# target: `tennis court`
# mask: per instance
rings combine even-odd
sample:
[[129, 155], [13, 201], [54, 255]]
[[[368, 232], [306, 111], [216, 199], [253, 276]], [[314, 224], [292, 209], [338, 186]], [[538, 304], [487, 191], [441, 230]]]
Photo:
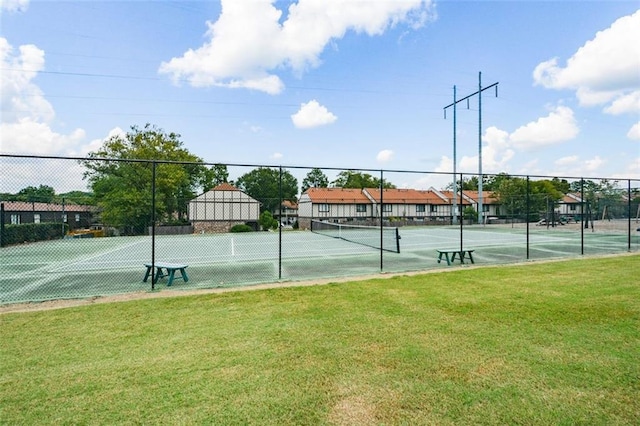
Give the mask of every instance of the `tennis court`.
[[[163, 291], [252, 285], [265, 282], [293, 281], [374, 274], [382, 272], [401, 272], [453, 267], [437, 263], [436, 249], [460, 247], [462, 234], [464, 248], [473, 248], [476, 265], [498, 264], [552, 258], [586, 255], [619, 253], [640, 251], [640, 233], [634, 230], [630, 236], [624, 232], [601, 230], [594, 232], [577, 227], [552, 229], [530, 226], [528, 234], [525, 226], [494, 226], [446, 227], [407, 227], [399, 229], [400, 253], [393, 253], [338, 238], [333, 238], [308, 231], [260, 232], [231, 234], [201, 234], [166, 236], [156, 236], [155, 261], [188, 264], [189, 282], [176, 281], [171, 288], [161, 279], [154, 288]], [[68, 298], [84, 298], [122, 293], [151, 291], [151, 280], [144, 282], [145, 264], [152, 259], [152, 237], [144, 236], [56, 240], [1, 248], [3, 263], [0, 267], [0, 304]]]

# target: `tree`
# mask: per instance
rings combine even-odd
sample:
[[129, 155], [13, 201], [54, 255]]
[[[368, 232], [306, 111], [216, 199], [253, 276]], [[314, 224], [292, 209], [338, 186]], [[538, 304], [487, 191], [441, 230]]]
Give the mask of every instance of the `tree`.
[[560, 179], [556, 177], [554, 177], [550, 182], [552, 183], [555, 189], [559, 191], [563, 194], [565, 194], [569, 193], [571, 189], [571, 185], [569, 183], [566, 179]]
[[[381, 183], [380, 179], [366, 173], [350, 171], [344, 171], [339, 173], [336, 179], [330, 184], [334, 187], [345, 188], [354, 188], [358, 189], [369, 188], [379, 188]], [[387, 189], [394, 188], [396, 186], [383, 180], [383, 188]]]
[[326, 175], [318, 168], [313, 168], [306, 176], [303, 180], [301, 190], [302, 194], [310, 188], [324, 188], [328, 187], [328, 179]]
[[93, 194], [89, 192], [79, 191], [70, 191], [70, 192], [59, 194], [56, 197], [57, 202], [60, 203], [64, 202], [68, 204], [89, 205], [93, 205], [95, 202]]
[[[469, 178], [463, 178], [462, 181], [458, 180], [456, 182], [457, 191], [461, 189], [465, 191], [477, 191], [479, 187], [478, 181], [479, 181], [477, 176], [473, 176]], [[447, 190], [453, 190], [453, 183], [449, 182], [444, 189]]]
[[273, 216], [270, 211], [266, 210], [260, 214], [259, 220], [259, 224], [263, 230], [276, 229], [278, 226], [278, 222], [277, 220], [273, 218]]
[[45, 185], [40, 185], [37, 187], [29, 186], [20, 190], [17, 194], [17, 200], [21, 201], [36, 202], [50, 203], [54, 201], [55, 195], [55, 191], [52, 187]]
[[202, 185], [206, 191], [207, 190], [213, 188], [221, 184], [229, 181], [229, 174], [226, 165], [220, 164], [216, 164], [205, 170], [204, 177]]
[[470, 206], [466, 206], [463, 211], [463, 218], [475, 224], [478, 220], [478, 213], [474, 207]]
[[154, 163], [156, 176], [155, 185], [155, 214], [157, 222], [168, 222], [185, 219], [188, 200], [195, 197], [196, 192], [206, 181], [206, 168], [201, 164], [201, 160], [187, 151], [184, 147], [178, 134], [166, 132], [149, 124], [141, 129], [133, 125], [130, 131], [123, 135], [114, 136], [107, 140], [98, 151], [90, 152], [88, 160], [81, 160], [81, 164], [87, 169], [84, 176], [92, 187], [97, 205], [102, 208], [102, 223], [123, 229], [125, 233], [143, 234], [151, 223], [152, 211], [152, 177]]
[[[526, 218], [527, 208], [531, 216], [526, 220], [530, 219], [537, 220], [539, 213], [551, 211], [554, 203], [562, 198], [563, 194], [555, 188], [553, 182], [549, 180], [529, 181], [523, 178], [513, 177], [507, 175], [503, 175], [495, 182], [499, 182], [497, 187], [493, 190], [496, 198], [506, 209], [509, 215]], [[527, 190], [529, 191], [528, 197]]]
[[[298, 191], [298, 186], [297, 179], [289, 172], [283, 169], [281, 175], [279, 169], [260, 167], [240, 176], [235, 183], [237, 187], [261, 203], [261, 210], [266, 211], [275, 212], [280, 210], [280, 202], [286, 200], [296, 202]], [[282, 182], [282, 193], [280, 193], [280, 178]]]

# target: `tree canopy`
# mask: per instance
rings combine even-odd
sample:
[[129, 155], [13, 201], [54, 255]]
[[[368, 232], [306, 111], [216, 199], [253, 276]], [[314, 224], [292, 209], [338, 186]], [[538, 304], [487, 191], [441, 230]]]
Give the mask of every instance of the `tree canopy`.
[[[334, 187], [345, 188], [354, 188], [358, 189], [369, 188], [379, 188], [381, 183], [380, 179], [366, 173], [351, 171], [344, 171], [339, 173], [335, 180], [330, 184]], [[385, 189], [395, 188], [396, 186], [383, 180], [382, 182]]]
[[[156, 176], [155, 185], [155, 214], [158, 222], [168, 222], [184, 220], [188, 201], [195, 197], [197, 190], [207, 183], [207, 168], [201, 164], [201, 159], [185, 150], [179, 134], [169, 133], [147, 123], [143, 129], [133, 125], [127, 134], [114, 136], [105, 141], [100, 149], [89, 154], [89, 159], [80, 161], [86, 169], [84, 176], [88, 181], [93, 191], [98, 206], [102, 208], [102, 223], [123, 229], [125, 233], [142, 234], [151, 223], [152, 211], [152, 178], [154, 163]], [[154, 160], [155, 162], [140, 160]]]
[[[236, 182], [236, 186], [252, 197], [260, 202], [262, 211], [269, 211], [273, 213], [280, 210], [280, 200], [297, 201], [298, 185], [297, 179], [291, 173], [286, 170], [282, 170], [282, 175], [277, 168], [259, 167], [239, 177]], [[282, 180], [282, 193], [280, 193], [280, 177]]]
[[306, 176], [303, 180], [301, 190], [302, 194], [310, 188], [325, 188], [329, 186], [328, 177], [318, 168], [313, 168]]
[[551, 180], [544, 180], [528, 181], [527, 179], [518, 177], [511, 177], [507, 175], [498, 175], [501, 177], [496, 180], [497, 186], [493, 191], [496, 198], [506, 209], [509, 215], [525, 217], [528, 209], [530, 215], [536, 215], [527, 219], [535, 219], [539, 213], [545, 212], [551, 210], [554, 203], [562, 199], [563, 193], [559, 191]]

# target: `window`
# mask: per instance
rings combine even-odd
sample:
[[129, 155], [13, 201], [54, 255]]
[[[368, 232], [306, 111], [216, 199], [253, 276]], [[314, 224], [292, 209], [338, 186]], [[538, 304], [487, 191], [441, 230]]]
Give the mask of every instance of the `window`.
[[426, 206], [423, 204], [420, 204], [416, 205], [416, 212], [419, 213], [424, 213], [426, 210]]
[[75, 222], [80, 222], [80, 214], [75, 214]]
[[34, 222], [35, 224], [39, 224], [41, 222], [41, 218], [40, 214], [36, 213], [35, 215], [34, 213]]
[[383, 204], [382, 209], [383, 212], [387, 213], [391, 213], [393, 205], [391, 204]]
[[11, 217], [11, 224], [19, 224], [21, 223], [20, 216], [19, 214], [12, 214]]
[[432, 213], [436, 213], [437, 211], [437, 205], [431, 205], [430, 208], [430, 212]]
[[577, 208], [576, 204], [571, 204], [570, 207], [570, 211], [576, 211], [577, 209]]
[[367, 205], [365, 204], [357, 204], [356, 207], [356, 212], [359, 213], [366, 213], [367, 211]]
[[483, 212], [489, 212], [490, 210], [490, 205], [486, 204], [483, 204]]
[[63, 222], [67, 222], [67, 214], [63, 214], [62, 216], [62, 220]]
[[321, 212], [329, 212], [329, 205], [325, 203], [318, 205], [318, 211]]

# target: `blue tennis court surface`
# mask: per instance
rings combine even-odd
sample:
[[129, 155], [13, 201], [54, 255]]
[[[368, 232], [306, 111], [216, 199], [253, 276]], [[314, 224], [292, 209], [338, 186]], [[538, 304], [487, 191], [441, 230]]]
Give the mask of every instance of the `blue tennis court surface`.
[[[156, 237], [155, 261], [188, 264], [189, 282], [176, 281], [170, 290], [242, 286], [268, 282], [304, 280], [375, 274], [382, 272], [415, 271], [448, 267], [437, 263], [437, 249], [461, 247], [461, 230], [457, 227], [400, 227], [400, 253], [381, 252], [374, 248], [305, 231], [261, 232], [230, 234], [200, 234]], [[58, 240], [0, 248], [2, 259], [0, 267], [0, 304], [68, 298], [81, 298], [151, 290], [151, 283], [142, 281], [145, 271], [144, 265], [152, 259], [152, 238], [148, 236]], [[531, 226], [528, 236], [524, 227], [495, 226], [469, 226], [462, 231], [462, 247], [473, 249], [476, 265], [497, 264], [551, 258], [640, 251], [640, 231], [630, 236], [623, 232], [582, 230], [578, 227], [549, 229]], [[161, 279], [155, 289], [169, 290]]]

